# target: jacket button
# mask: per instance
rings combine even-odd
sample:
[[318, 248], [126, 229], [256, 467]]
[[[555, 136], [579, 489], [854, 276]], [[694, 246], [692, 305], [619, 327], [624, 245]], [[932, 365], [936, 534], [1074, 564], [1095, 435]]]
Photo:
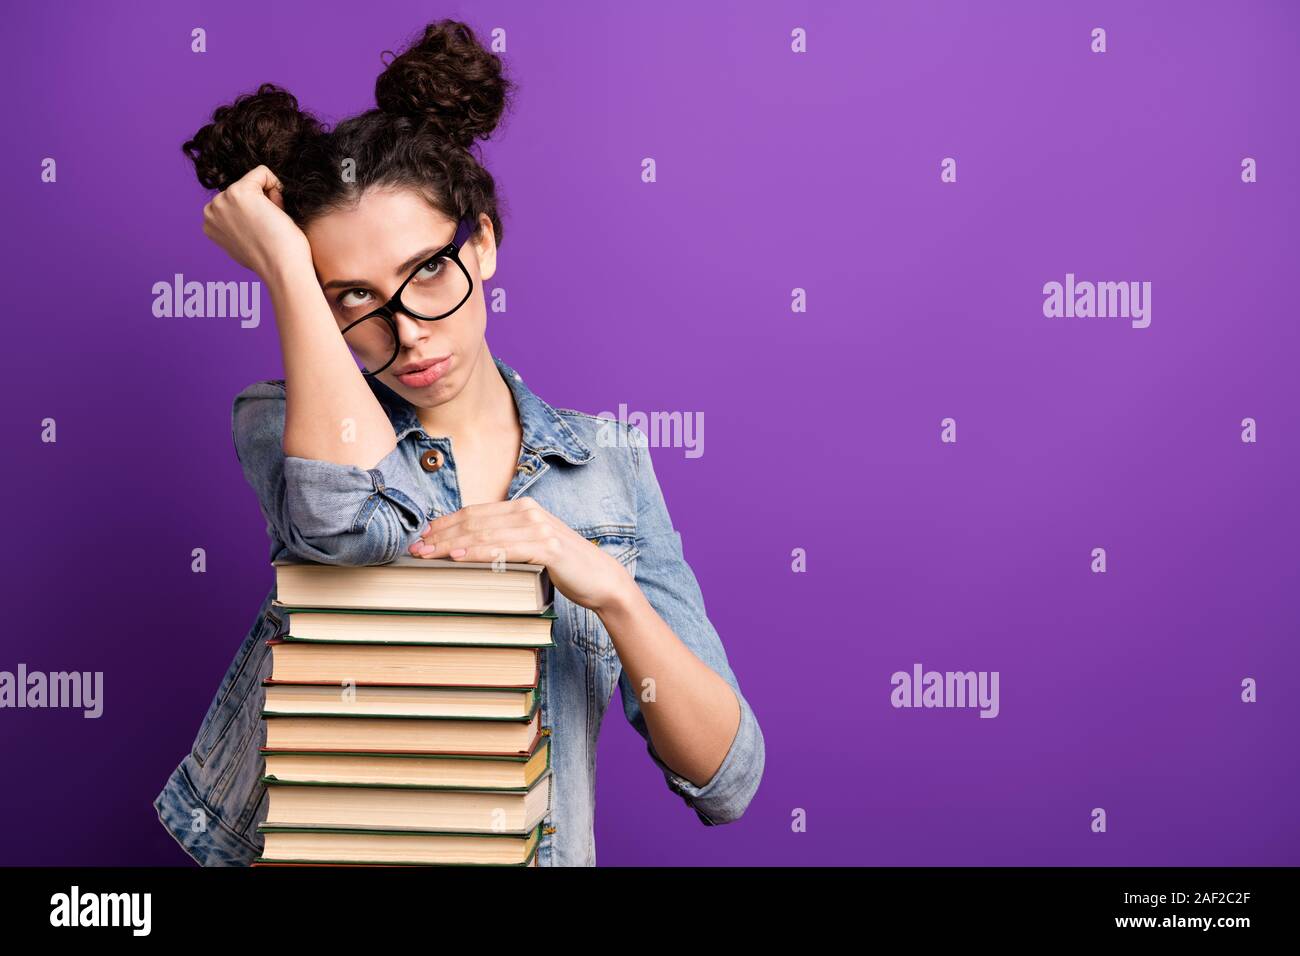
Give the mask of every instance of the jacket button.
[[443, 464], [443, 456], [439, 449], [434, 448], [423, 453], [420, 457], [420, 463], [422, 468], [427, 472], [435, 472], [441, 468]]

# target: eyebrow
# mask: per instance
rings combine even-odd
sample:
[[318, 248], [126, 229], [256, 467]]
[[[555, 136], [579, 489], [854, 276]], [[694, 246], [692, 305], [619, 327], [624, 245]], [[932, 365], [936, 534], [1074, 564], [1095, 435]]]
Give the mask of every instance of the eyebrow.
[[[405, 278], [408, 273], [424, 260], [430, 258], [444, 246], [439, 245], [427, 248], [409, 258], [394, 269], [394, 276]], [[336, 279], [322, 284], [322, 288], [326, 290], [341, 287], [366, 287], [370, 285], [366, 280], [356, 279]]]

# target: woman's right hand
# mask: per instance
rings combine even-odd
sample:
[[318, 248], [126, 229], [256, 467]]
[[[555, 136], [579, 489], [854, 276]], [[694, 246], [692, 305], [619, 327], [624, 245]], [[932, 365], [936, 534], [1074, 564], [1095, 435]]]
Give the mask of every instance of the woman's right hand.
[[283, 210], [282, 185], [275, 175], [266, 165], [259, 165], [214, 197], [204, 208], [204, 233], [219, 245], [237, 262], [269, 282], [276, 275], [305, 264], [308, 269], [312, 269], [310, 246], [304, 232]]

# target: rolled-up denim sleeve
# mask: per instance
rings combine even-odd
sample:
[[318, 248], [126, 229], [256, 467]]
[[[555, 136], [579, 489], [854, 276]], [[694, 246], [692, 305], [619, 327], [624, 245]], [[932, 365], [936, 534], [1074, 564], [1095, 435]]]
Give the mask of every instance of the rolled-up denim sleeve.
[[231, 416], [233, 442], [245, 478], [255, 491], [269, 530], [296, 556], [304, 560], [343, 565], [371, 565], [391, 562], [411, 535], [420, 529], [425, 516], [413, 493], [409, 468], [400, 445], [370, 469], [283, 454], [286, 391], [281, 383], [271, 381], [252, 384], [235, 396]]
[[646, 741], [648, 755], [663, 772], [667, 786], [693, 808], [701, 822], [711, 826], [735, 821], [742, 816], [760, 784], [765, 764], [765, 746], [761, 728], [730, 667], [722, 642], [708, 617], [697, 578], [684, 557], [681, 534], [674, 529], [652, 464], [645, 435], [633, 426], [626, 426], [636, 462], [637, 530], [636, 580], [651, 605], [689, 649], [731, 686], [740, 708], [740, 723], [725, 758], [710, 780], [697, 786], [668, 767], [655, 750], [639, 705], [638, 694], [624, 671], [619, 680], [624, 712], [630, 724]]

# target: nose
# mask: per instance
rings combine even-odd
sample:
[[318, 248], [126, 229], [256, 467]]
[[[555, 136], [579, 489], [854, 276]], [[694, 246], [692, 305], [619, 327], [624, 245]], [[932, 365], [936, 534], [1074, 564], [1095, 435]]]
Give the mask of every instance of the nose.
[[415, 348], [431, 334], [433, 322], [417, 320], [411, 317], [400, 310], [395, 310], [394, 318], [398, 331], [399, 342], [403, 348], [411, 349]]

